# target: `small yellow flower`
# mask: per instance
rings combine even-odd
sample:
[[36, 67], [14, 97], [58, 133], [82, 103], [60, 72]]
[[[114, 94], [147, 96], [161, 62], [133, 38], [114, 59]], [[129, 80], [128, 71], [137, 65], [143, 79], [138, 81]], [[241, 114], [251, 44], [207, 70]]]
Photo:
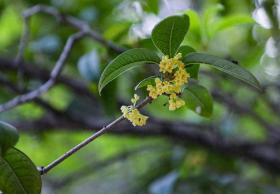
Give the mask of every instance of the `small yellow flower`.
[[158, 78], [155, 79], [155, 86], [149, 85], [147, 87], [147, 91], [149, 91], [149, 96], [154, 99], [163, 94], [165, 94], [169, 96], [169, 110], [175, 110], [185, 105], [185, 103], [182, 99], [177, 96], [181, 91], [182, 86], [187, 83], [190, 77], [189, 73], [185, 70], [185, 64], [181, 61], [182, 55], [183, 54], [179, 53], [175, 56], [176, 57], [170, 58], [167, 56], [163, 56], [161, 61], [159, 65], [159, 71], [164, 74], [165, 80], [162, 81]]
[[161, 61], [159, 65], [160, 69], [160, 72], [164, 73], [169, 72], [167, 73], [171, 73], [173, 69], [173, 67], [174, 63], [173, 65], [171, 58], [170, 60], [168, 56], [163, 56]]
[[176, 110], [176, 104], [172, 101], [171, 103], [169, 100], [169, 110], [172, 111]]
[[174, 110], [175, 110], [185, 105], [185, 101], [180, 98], [174, 93], [172, 93], [169, 97], [169, 110], [173, 111]]
[[134, 96], [131, 100], [131, 102], [134, 104], [130, 106], [121, 106], [121, 111], [123, 114], [124, 118], [128, 119], [133, 125], [134, 126], [141, 126], [145, 125], [148, 118], [147, 116], [141, 114], [137, 108], [135, 106], [140, 97], [136, 94], [134, 94]]
[[158, 96], [156, 88], [151, 85], [148, 85], [147, 87], [147, 91], [149, 91], [149, 96], [154, 99], [156, 99]]
[[131, 101], [133, 104], [135, 106], [137, 102], [140, 98], [137, 94], [134, 94], [134, 98], [131, 99]]
[[120, 108], [124, 116], [125, 118], [127, 114], [128, 114], [129, 110], [128, 106], [121, 106], [121, 108]]
[[181, 86], [188, 82], [188, 79], [190, 76], [186, 71], [184, 68], [180, 68], [175, 72], [174, 77], [175, 75], [174, 81], [175, 85], [180, 86]]
[[180, 98], [178, 98], [176, 102], [176, 108], [179, 108], [185, 105], [185, 101]]
[[141, 126], [145, 125], [148, 118], [147, 116], [141, 114], [137, 108], [130, 106], [123, 106], [122, 105], [121, 110], [123, 114], [124, 118], [128, 119], [132, 124], [134, 126]]

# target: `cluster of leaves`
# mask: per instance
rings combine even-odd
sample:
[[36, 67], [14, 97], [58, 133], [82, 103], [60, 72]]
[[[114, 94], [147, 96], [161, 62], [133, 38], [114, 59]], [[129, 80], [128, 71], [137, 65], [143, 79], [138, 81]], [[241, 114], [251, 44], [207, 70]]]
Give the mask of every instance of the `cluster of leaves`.
[[41, 191], [41, 177], [36, 167], [30, 159], [22, 152], [14, 147], [18, 141], [19, 137], [17, 129], [10, 125], [4, 122], [0, 122], [0, 191], [9, 194], [20, 194], [24, 193], [29, 194], [39, 194]]
[[[183, 57], [183, 61], [186, 66], [186, 70], [190, 75], [190, 76], [193, 81], [186, 84], [181, 96], [185, 101], [188, 108], [203, 116], [207, 117], [211, 116], [213, 109], [213, 103], [212, 98], [208, 91], [205, 87], [198, 84], [197, 82], [200, 64], [205, 64], [215, 68], [254, 87], [259, 89], [260, 87], [256, 78], [248, 71], [237, 64], [219, 57], [197, 52], [191, 47], [187, 45], [181, 45], [189, 28], [189, 19], [188, 15], [181, 16], [171, 16], [166, 18], [156, 25], [152, 32], [152, 40], [154, 44], [163, 54], [173, 58], [177, 53], [181, 53]], [[105, 86], [125, 72], [140, 65], [153, 64], [159, 65], [160, 61], [160, 58], [156, 52], [143, 48], [135, 48], [125, 52], [116, 57], [112, 62], [107, 65], [102, 74], [99, 81], [99, 91], [100, 93]], [[135, 88], [136, 90], [150, 84], [154, 84], [155, 76], [151, 76], [141, 81]]]

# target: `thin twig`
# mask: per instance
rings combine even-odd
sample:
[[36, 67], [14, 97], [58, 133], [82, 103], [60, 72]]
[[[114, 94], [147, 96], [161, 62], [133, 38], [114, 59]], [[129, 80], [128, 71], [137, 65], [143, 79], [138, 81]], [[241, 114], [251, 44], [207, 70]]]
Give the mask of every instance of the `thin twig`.
[[[66, 76], [61, 74], [57, 79], [56, 82], [58, 84], [63, 84], [75, 93], [76, 95], [89, 97], [89, 99], [95, 102], [96, 100], [96, 96], [89, 90], [87, 85], [83, 80], [73, 79], [72, 77]], [[42, 68], [37, 65], [32, 64], [28, 63], [29, 64], [25, 63], [22, 67], [24, 68], [24, 73], [28, 78], [32, 79], [36, 79], [44, 82], [48, 80], [49, 79], [50, 71], [46, 69]], [[0, 58], [0, 71], [10, 71], [14, 72], [18, 69], [17, 68], [12, 60]]]
[[38, 13], [45, 13], [55, 17], [58, 21], [66, 23], [74, 27], [79, 30], [79, 32], [71, 36], [68, 40], [58, 60], [51, 73], [49, 80], [42, 85], [37, 89], [28, 93], [18, 96], [7, 102], [1, 105], [0, 106], [0, 112], [3, 112], [19, 105], [30, 101], [34, 99], [50, 89], [55, 83], [57, 78], [60, 73], [73, 45], [75, 41], [87, 35], [92, 38], [98, 42], [111, 49], [118, 53], [125, 51], [125, 49], [116, 45], [111, 42], [106, 40], [99, 34], [91, 29], [89, 25], [85, 22], [71, 16], [67, 16], [62, 14], [56, 9], [52, 7], [41, 5], [36, 5], [24, 11], [23, 15], [24, 21], [24, 30], [21, 39], [17, 56], [15, 62], [19, 69], [19, 78], [21, 79], [23, 76], [23, 68], [19, 66], [22, 62], [23, 55], [26, 45], [28, 37], [28, 22], [30, 17]]
[[49, 80], [42, 85], [38, 88], [28, 93], [21, 95], [20, 95], [5, 103], [1, 105], [0, 106], [0, 112], [3, 112], [19, 105], [33, 100], [47, 91], [55, 84], [57, 78], [61, 72], [66, 61], [72, 48], [74, 43], [78, 40], [87, 35], [86, 32], [81, 31], [76, 33], [69, 37], [63, 50], [61, 54], [52, 71], [51, 72]]
[[[45, 174], [62, 162], [75, 153], [103, 134], [107, 131], [112, 128], [117, 124], [123, 120], [125, 119], [123, 118], [125, 117], [121, 116], [120, 117], [116, 119], [106, 126], [105, 126], [95, 133], [77, 145], [55, 160], [49, 164], [45, 167], [43, 167], [39, 168], [40, 173], [41, 175]], [[140, 103], [137, 106], [139, 109], [143, 107], [147, 104], [151, 102], [152, 100], [151, 98], [147, 97]]]

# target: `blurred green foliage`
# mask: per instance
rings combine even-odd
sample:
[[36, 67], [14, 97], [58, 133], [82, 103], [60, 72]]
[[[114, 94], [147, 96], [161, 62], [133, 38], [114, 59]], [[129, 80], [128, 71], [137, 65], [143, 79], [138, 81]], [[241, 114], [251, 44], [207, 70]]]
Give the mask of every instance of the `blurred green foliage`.
[[[104, 194], [109, 193], [122, 194], [141, 193], [160, 194], [178, 194], [185, 193], [206, 194], [210, 193], [219, 194], [273, 194], [280, 193], [280, 178], [264, 170], [254, 163], [216, 153], [203, 147], [177, 142], [161, 137], [154, 138], [108, 134], [98, 139], [49, 173], [48, 177], [43, 177], [44, 184], [43, 193], [58, 194], [86, 193]], [[279, 71], [279, 57], [273, 58], [266, 54], [266, 41], [277, 34], [277, 28], [267, 29], [260, 25], [251, 17], [256, 7], [252, 0], [244, 0], [172, 1], [148, 0], [138, 1], [128, 0], [124, 1], [118, 0], [103, 1], [97, 0], [24, 0], [1, 0], [0, 5], [0, 47], [1, 57], [15, 58], [22, 29], [21, 12], [31, 6], [39, 3], [57, 7], [61, 12], [77, 17], [86, 21], [107, 39], [127, 48], [146, 47], [154, 49], [147, 25], [152, 25], [169, 14], [186, 12], [190, 17], [191, 23], [190, 30], [183, 44], [191, 45], [198, 51], [208, 52], [227, 59], [235, 60], [255, 74], [263, 84], [279, 80], [279, 74], [275, 75], [275, 71]], [[119, 78], [103, 91], [102, 97], [98, 97], [97, 85], [101, 70], [117, 55], [88, 38], [75, 45], [62, 74], [81, 80], [101, 102], [101, 107], [87, 103], [88, 99], [83, 99], [71, 93], [70, 89], [62, 85], [58, 85], [42, 96], [44, 99], [59, 110], [68, 110], [79, 118], [89, 118], [102, 116], [107, 119], [119, 114], [119, 103], [117, 99], [128, 103], [136, 85], [144, 78], [152, 75], [153, 67], [138, 68]], [[174, 121], [189, 121], [202, 124], [214, 123], [218, 125], [217, 130], [226, 138], [242, 138], [259, 142], [267, 138], [266, 128], [248, 115], [237, 114], [226, 108], [222, 103], [216, 102], [214, 106], [213, 115], [210, 119], [203, 118], [184, 108], [171, 112], [164, 105], [166, 101], [165, 97], [161, 97], [145, 109], [149, 114], [158, 118]], [[24, 54], [25, 60], [49, 71], [57, 59], [66, 40], [75, 30], [68, 26], [59, 24], [49, 16], [42, 14], [32, 17], [30, 27], [31, 35], [28, 46]], [[24, 133], [19, 130], [22, 136], [16, 147], [22, 150], [38, 165], [45, 165], [91, 134], [91, 132], [78, 132], [56, 129], [46, 132], [37, 131], [33, 133]], [[200, 83], [210, 89], [219, 88], [250, 107], [271, 124], [279, 123], [279, 119], [256, 93], [243, 86], [237, 89], [236, 82], [215, 71], [203, 66], [200, 71], [210, 73], [200, 74]], [[48, 112], [34, 103], [28, 103], [0, 115], [0, 119], [11, 122], [37, 119]], [[93, 166], [107, 159], [136, 148], [135, 154], [129, 154], [107, 165], [88, 171], [82, 176], [62, 185], [54, 184], [77, 172], [87, 165]], [[26, 76], [23, 85], [28, 89], [35, 89], [41, 83]], [[0, 87], [0, 102], [4, 102], [16, 95]], [[0, 72], [1, 77], [8, 78], [16, 82], [18, 74]], [[279, 101], [279, 94], [271, 92], [270, 98]], [[98, 59], [85, 59], [85, 57], [93, 57], [92, 52], [97, 53]], [[214, 72], [216, 76], [214, 82], [208, 75]], [[139, 89], [139, 93], [144, 97], [145, 91]], [[269, 72], [271, 66], [277, 69]], [[187, 3], [180, 8], [182, 2]], [[221, 76], [225, 81], [220, 81]]]

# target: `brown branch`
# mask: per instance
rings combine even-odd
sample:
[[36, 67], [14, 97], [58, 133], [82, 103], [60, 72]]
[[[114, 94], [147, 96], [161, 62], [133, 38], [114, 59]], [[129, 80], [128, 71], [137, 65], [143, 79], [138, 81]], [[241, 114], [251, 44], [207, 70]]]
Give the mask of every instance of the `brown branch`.
[[[47, 102], [39, 98], [35, 98], [34, 100], [34, 104], [35, 103], [45, 110], [53, 115], [53, 116], [58, 117], [63, 120], [63, 119], [67, 120], [69, 119], [75, 122], [80, 122], [77, 118], [63, 111], [59, 110], [51, 105]], [[30, 91], [22, 89], [8, 80], [3, 77], [0, 77], [0, 85], [2, 85], [12, 92], [16, 94], [18, 94], [30, 92]]]
[[[41, 174], [41, 175], [45, 174], [53, 168], [55, 167], [72, 155], [84, 147], [97, 138], [102, 135], [107, 131], [114, 127], [120, 122], [125, 119], [123, 118], [125, 117], [121, 116], [120, 117], [116, 119], [109, 124], [103, 127], [95, 133], [77, 145], [75, 146], [64, 154], [46, 166], [39, 169]], [[148, 97], [136, 106], [139, 110], [140, 109], [152, 101], [152, 99]]]
[[[204, 128], [211, 129], [212, 127], [208, 125], [200, 125], [200, 124], [163, 121], [155, 119], [151, 119], [148, 125], [142, 128], [133, 128], [127, 123], [120, 123], [124, 117], [120, 117], [105, 127], [102, 127], [103, 122], [91, 121], [92, 122], [76, 121], [70, 117], [69, 121], [59, 116], [58, 118], [45, 117], [39, 120], [30, 122], [26, 121], [22, 123], [14, 123], [21, 129], [35, 128], [39, 129], [62, 128], [66, 128], [73, 129], [79, 127], [84, 128], [101, 129], [78, 145], [51, 163], [46, 167], [41, 169], [41, 173], [44, 174], [86, 145], [110, 129], [112, 133], [121, 134], [134, 134], [148, 136], [154, 135], [170, 137], [176, 140], [180, 140], [185, 143], [194, 143], [224, 154], [237, 156], [252, 160], [257, 162], [261, 165], [280, 174], [280, 169], [279, 165], [280, 159], [277, 150], [270, 145], [262, 143], [255, 143], [239, 140], [227, 140], [215, 133], [203, 130]], [[0, 107], [0, 112], [11, 108], [23, 103], [33, 100], [46, 109], [58, 115], [62, 113], [42, 101], [38, 101], [37, 97], [54, 85], [57, 81], [65, 84], [76, 90], [81, 89], [80, 84], [76, 84], [72, 79], [65, 79], [65, 77], [58, 77], [71, 49], [64, 49], [60, 57], [51, 73], [51, 77], [49, 79], [49, 73], [44, 74], [45, 78], [40, 78], [40, 74], [36, 73], [36, 70], [28, 70], [31, 75], [40, 79], [45, 79], [46, 83], [39, 88], [26, 94], [21, 95], [5, 104]], [[55, 17], [60, 22], [68, 24], [81, 31], [75, 34], [76, 38], [70, 37], [65, 47], [69, 44], [71, 48], [75, 40], [79, 40], [78, 33], [81, 37], [88, 35], [96, 41], [117, 53], [122, 53], [125, 49], [121, 48], [106, 40], [96, 32], [92, 30], [88, 24], [73, 17], [61, 14], [56, 8], [41, 5], [37, 5], [25, 11], [23, 15], [26, 19], [37, 13], [44, 13]], [[279, 138], [279, 134], [276, 128], [268, 123], [258, 115], [246, 107], [239, 106], [230, 98], [224, 98], [224, 95], [216, 94], [216, 97], [221, 98], [226, 105], [242, 113], [248, 113], [265, 127], [271, 131]], [[24, 48], [24, 43], [19, 49], [19, 54], [15, 63], [16, 69], [21, 60], [22, 55]], [[88, 94], [88, 90], [82, 87], [84, 92]], [[146, 99], [143, 105], [150, 100]], [[21, 66], [21, 68], [26, 70], [25, 66]]]
[[[171, 137], [177, 139], [179, 138], [184, 140], [184, 136], [190, 142], [207, 147], [213, 147], [216, 141], [218, 145], [223, 145], [224, 140], [219, 136], [213, 133], [207, 133], [199, 131], [202, 129], [210, 131], [212, 127], [208, 125], [203, 125], [186, 123], [176, 124], [168, 122], [153, 120], [155, 119], [150, 119], [148, 125], [143, 128], [131, 128], [127, 123], [120, 125], [110, 132], [118, 134], [130, 134], [139, 136], [140, 135], [157, 135]], [[101, 119], [90, 119], [91, 122], [80, 121], [80, 122], [71, 121], [60, 118], [62, 117], [56, 118], [45, 117], [47, 118], [32, 122], [24, 122], [16, 124], [20, 129], [37, 129], [41, 131], [52, 128], [66, 128], [70, 130], [80, 128], [89, 128], [94, 129], [101, 128], [104, 122], [97, 122]], [[227, 97], [220, 96], [229, 106], [242, 112], [246, 113], [250, 110], [246, 109], [240, 109], [239, 105], [237, 105], [231, 102], [232, 99], [228, 100]], [[185, 135], [179, 134], [177, 137], [177, 130], [174, 136], [173, 127], [179, 125], [178, 129], [183, 126], [187, 129], [193, 129], [191, 130], [184, 130], [183, 133]], [[252, 160], [260, 160], [265, 162], [259, 162], [263, 165], [269, 162], [261, 156], [261, 157], [254, 154], [251, 158], [258, 158]], [[241, 141], [233, 141], [238, 145]], [[220, 148], [215, 148], [214, 151], [220, 150]], [[260, 155], [265, 153], [260, 152], [256, 152]], [[226, 153], [227, 154], [232, 155], [232, 152]], [[63, 115], [68, 115], [64, 111]], [[242, 141], [241, 144], [246, 145]], [[266, 169], [269, 165], [266, 165]], [[170, 127], [172, 132], [170, 132]]]
[[21, 39], [18, 53], [15, 62], [15, 66], [19, 67], [20, 77], [22, 76], [22, 65], [20, 65], [22, 61], [24, 50], [26, 46], [27, 41], [28, 37], [28, 30], [29, 18], [34, 15], [38, 13], [44, 13], [50, 15], [54, 17], [61, 22], [66, 23], [78, 29], [79, 32], [71, 36], [68, 40], [59, 58], [50, 75], [50, 79], [41, 86], [35, 90], [23, 95], [15, 97], [15, 98], [1, 105], [0, 106], [0, 112], [2, 112], [10, 109], [21, 104], [28, 102], [34, 99], [51, 88], [55, 83], [58, 76], [62, 70], [64, 64], [72, 48], [74, 42], [79, 39], [87, 35], [91, 37], [96, 41], [118, 53], [122, 52], [126, 49], [120, 48], [122, 47], [117, 46], [111, 42], [106, 40], [99, 34], [91, 29], [89, 25], [85, 22], [76, 18], [69, 16], [64, 15], [58, 12], [58, 10], [52, 7], [41, 5], [36, 5], [24, 11], [23, 15], [24, 21], [24, 31]]
[[[183, 122], [173, 122], [150, 118], [148, 124], [143, 127], [133, 127], [129, 122], [123, 122], [116, 125], [108, 132], [118, 135], [135, 135], [138, 137], [146, 137], [155, 136], [166, 137], [175, 140], [176, 143], [191, 144], [198, 145], [211, 150], [225, 155], [239, 157], [257, 162], [258, 164], [274, 173], [280, 174], [280, 165], [279, 167], [280, 157], [276, 147], [268, 143], [252, 142], [247, 140], [233, 139], [226, 139], [211, 131], [212, 125]], [[100, 122], [98, 118], [95, 121], [93, 118], [91, 123], [86, 123], [82, 124], [73, 122], [71, 120], [65, 121], [55, 118], [55, 120], [50, 120], [46, 117], [36, 121], [30, 121], [18, 122], [12, 123], [18, 128], [26, 132], [30, 132], [35, 129], [41, 132], [53, 129], [67, 129], [67, 131], [81, 129], [97, 129], [101, 127], [104, 122]]]
[[60, 74], [67, 58], [68, 58], [70, 52], [75, 42], [85, 36], [86, 36], [86, 33], [81, 31], [69, 37], [63, 50], [61, 54], [52, 71], [51, 72], [49, 80], [42, 85], [38, 88], [30, 92], [16, 97], [1, 105], [0, 106], [0, 112], [3, 112], [19, 105], [33, 100], [42, 94], [50, 89], [55, 83], [57, 78]]
[[[86, 84], [86, 83], [80, 80], [74, 79], [64, 75], [60, 75], [56, 80], [56, 83], [59, 83], [64, 85], [74, 92], [75, 94], [90, 97], [88, 98], [96, 102], [96, 96], [93, 95]], [[49, 79], [50, 73], [50, 71], [42, 68], [38, 65], [34, 65], [29, 63], [24, 63], [22, 66], [24, 74], [28, 77], [32, 79], [37, 79], [42, 81], [45, 82]], [[4, 72], [15, 72], [17, 71], [17, 67], [14, 61], [8, 59], [2, 58], [0, 58], [0, 70]]]

